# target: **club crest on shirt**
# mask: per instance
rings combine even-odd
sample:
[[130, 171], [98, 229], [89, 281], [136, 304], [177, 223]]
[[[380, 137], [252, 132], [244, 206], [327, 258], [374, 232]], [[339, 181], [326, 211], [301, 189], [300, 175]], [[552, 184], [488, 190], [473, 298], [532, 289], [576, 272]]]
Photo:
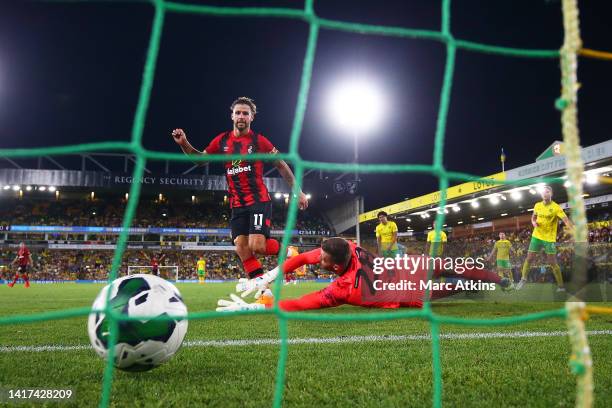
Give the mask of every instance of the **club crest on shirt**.
[[247, 150], [248, 154], [252, 154], [253, 152], [253, 145], [249, 145]]

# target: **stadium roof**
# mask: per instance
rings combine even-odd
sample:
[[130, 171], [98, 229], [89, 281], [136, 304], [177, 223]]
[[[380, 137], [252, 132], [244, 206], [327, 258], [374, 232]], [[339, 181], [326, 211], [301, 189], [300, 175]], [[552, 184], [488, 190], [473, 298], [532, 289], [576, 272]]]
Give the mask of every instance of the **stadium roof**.
[[[555, 142], [533, 163], [487, 176], [482, 178], [487, 180], [472, 181], [449, 187], [447, 191], [447, 205], [445, 209], [448, 221], [454, 219], [454, 212], [458, 217], [463, 203], [467, 204], [485, 198], [497, 203], [495, 205], [478, 207], [478, 216], [474, 221], [483, 216], [497, 216], [509, 214], [504, 208], [506, 202], [513, 203], [509, 199], [512, 194], [516, 197], [525, 192], [531, 191], [533, 196], [535, 184], [518, 187], [510, 185], [500, 184], [499, 181], [515, 181], [538, 177], [561, 176], [566, 168], [566, 160], [562, 153], [562, 142]], [[361, 223], [376, 219], [378, 211], [384, 211], [398, 218], [411, 219], [411, 225], [420, 218], [430, 225], [436, 211], [442, 211], [438, 207], [440, 200], [440, 190], [431, 193], [399, 202], [361, 214], [359, 219]], [[595, 145], [583, 148], [581, 154], [585, 164], [585, 175], [591, 174], [597, 176], [608, 175], [612, 172], [612, 139]], [[595, 197], [609, 193], [612, 189], [612, 185], [593, 183], [588, 186], [587, 196]], [[553, 186], [555, 191], [555, 200], [561, 202], [565, 197], [565, 189], [560, 186]], [[514, 204], [507, 207], [518, 207], [525, 211], [522, 207]], [[461, 221], [467, 223], [468, 219]]]

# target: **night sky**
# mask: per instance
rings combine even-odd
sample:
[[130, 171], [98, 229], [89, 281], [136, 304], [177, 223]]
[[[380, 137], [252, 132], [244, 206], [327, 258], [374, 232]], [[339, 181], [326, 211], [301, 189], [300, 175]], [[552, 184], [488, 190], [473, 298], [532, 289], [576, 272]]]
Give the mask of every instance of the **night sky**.
[[[38, 147], [107, 140], [129, 140], [154, 9], [147, 4], [2, 2], [0, 12], [0, 147]], [[235, 97], [245, 95], [255, 98], [260, 112], [252, 128], [265, 134], [282, 151], [287, 151], [308, 33], [308, 24], [297, 20], [223, 18], [168, 13], [165, 23], [150, 107], [143, 142], [148, 149], [179, 152], [168, 134], [173, 127], [183, 127], [194, 145], [202, 149], [217, 134], [231, 128], [229, 106]], [[357, 74], [367, 76], [384, 88], [387, 99], [384, 122], [359, 142], [361, 163], [432, 163], [434, 133], [445, 58], [445, 45], [439, 42], [354, 34], [322, 30], [319, 37], [311, 89], [300, 146], [301, 157], [318, 161], [351, 162], [353, 128], [341, 131], [330, 125], [325, 109], [325, 95], [337, 80]], [[507, 153], [507, 169], [530, 163], [553, 141], [561, 138], [559, 113], [553, 105], [560, 92], [560, 74], [557, 59], [523, 59], [479, 54], [458, 50], [446, 138], [444, 165], [449, 169], [487, 176], [500, 170], [499, 155], [502, 145]], [[452, 31], [456, 38], [512, 47], [558, 49], [563, 41], [561, 3], [553, 0], [497, 1], [455, 0], [452, 5]], [[319, 0], [314, 9], [322, 17], [349, 21], [438, 30], [441, 18], [439, 1], [389, 1]], [[612, 89], [612, 62], [580, 59], [579, 119], [583, 146], [610, 139], [610, 102], [606, 97]], [[438, 189], [435, 178], [421, 175], [365, 176], [362, 189], [367, 210]], [[612, 51], [611, 1], [581, 1], [581, 31], [585, 47]], [[190, 1], [214, 5], [302, 7], [298, 1]]]

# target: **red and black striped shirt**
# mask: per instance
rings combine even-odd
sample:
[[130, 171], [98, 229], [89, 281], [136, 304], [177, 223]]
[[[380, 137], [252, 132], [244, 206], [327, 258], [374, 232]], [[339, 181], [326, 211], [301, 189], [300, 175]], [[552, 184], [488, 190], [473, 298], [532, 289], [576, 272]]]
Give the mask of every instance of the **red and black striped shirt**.
[[[244, 207], [263, 202], [267, 202], [271, 200], [268, 190], [263, 181], [264, 165], [262, 161], [233, 160], [225, 163], [225, 169], [231, 208]], [[204, 151], [209, 154], [244, 154], [267, 153], [276, 152], [275, 148], [267, 138], [250, 130], [246, 135], [237, 137], [233, 136], [233, 131], [225, 132], [215, 137]]]

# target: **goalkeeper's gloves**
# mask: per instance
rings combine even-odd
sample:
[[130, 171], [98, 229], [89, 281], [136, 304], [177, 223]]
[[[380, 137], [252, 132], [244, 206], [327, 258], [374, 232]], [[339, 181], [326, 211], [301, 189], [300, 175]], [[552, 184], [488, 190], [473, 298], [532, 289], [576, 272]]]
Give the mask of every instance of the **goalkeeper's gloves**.
[[261, 296], [268, 287], [276, 278], [279, 272], [279, 266], [278, 266], [259, 277], [252, 279], [241, 278], [236, 286], [236, 292], [241, 294], [242, 299], [251, 293], [255, 292], [254, 296], [256, 300]]
[[252, 304], [247, 303], [239, 297], [233, 294], [230, 294], [231, 300], [219, 299], [217, 304], [218, 306], [216, 309], [217, 312], [231, 312], [249, 310], [254, 310], [265, 309], [265, 304], [251, 303]]

